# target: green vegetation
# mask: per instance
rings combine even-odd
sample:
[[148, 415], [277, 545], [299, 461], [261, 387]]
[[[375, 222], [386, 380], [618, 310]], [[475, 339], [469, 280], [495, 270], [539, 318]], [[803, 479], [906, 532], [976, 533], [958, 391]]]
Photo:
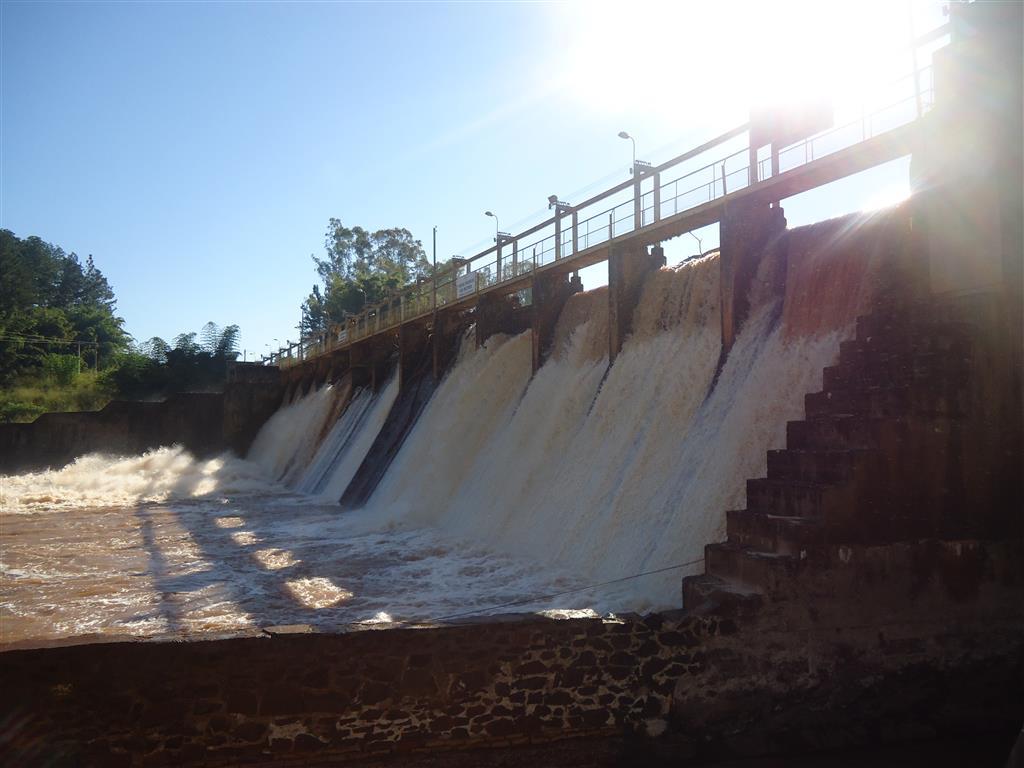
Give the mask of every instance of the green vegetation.
[[210, 321], [198, 332], [180, 334], [169, 344], [157, 336], [142, 344], [134, 344], [115, 311], [116, 301], [112, 288], [89, 256], [83, 266], [77, 255], [33, 237], [22, 239], [7, 230], [0, 230], [0, 422], [29, 421], [47, 411], [96, 410], [114, 398], [158, 398], [174, 392], [218, 388], [223, 381], [227, 363], [238, 357], [239, 326], [220, 327]]
[[105, 375], [121, 397], [142, 398], [184, 391], [217, 390], [223, 383], [228, 362], [238, 358], [237, 346], [240, 329], [236, 324], [222, 328], [208, 321], [198, 335], [194, 332], [181, 334], [174, 338], [172, 346], [159, 337], [154, 337], [115, 358], [113, 366]]
[[312, 257], [323, 286], [316, 284], [302, 306], [302, 335], [309, 335], [325, 330], [329, 323], [341, 323], [348, 314], [356, 314], [367, 305], [381, 302], [391, 292], [414, 280], [431, 275], [432, 269], [421, 243], [405, 228], [396, 228], [369, 232], [361, 227], [347, 228], [337, 219], [331, 218], [325, 237], [326, 258]]

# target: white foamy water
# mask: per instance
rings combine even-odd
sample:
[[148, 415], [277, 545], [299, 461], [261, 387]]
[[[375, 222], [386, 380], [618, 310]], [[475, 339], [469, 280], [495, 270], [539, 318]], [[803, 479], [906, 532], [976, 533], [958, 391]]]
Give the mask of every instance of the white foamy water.
[[279, 408], [258, 433], [247, 455], [248, 459], [261, 466], [271, 478], [289, 484], [296, 482], [306, 469], [319, 444], [330, 414], [334, 411], [338, 394], [337, 388], [328, 385]]
[[140, 456], [123, 457], [92, 454], [80, 458], [59, 471], [48, 471], [11, 476], [0, 476], [0, 508], [4, 515], [33, 514], [77, 508], [120, 506], [138, 503], [232, 495], [273, 495], [286, 490], [267, 478], [259, 466], [227, 454], [212, 459], [198, 460], [179, 446], [155, 449]]
[[399, 385], [398, 377], [394, 376], [379, 396], [368, 389], [363, 389], [354, 397], [322, 443], [313, 460], [296, 485], [298, 491], [321, 496], [325, 500], [338, 501], [365, 458], [385, 421], [398, 394]]
[[[710, 388], [720, 353], [718, 259], [713, 257], [655, 274], [647, 282], [632, 336], [605, 377], [607, 361], [587, 356], [595, 347], [589, 333], [605, 339], [606, 328], [585, 323], [572, 334], [566, 354], [547, 363], [527, 387], [515, 373], [528, 365], [528, 333], [494, 349], [470, 352], [449, 375], [417, 425], [370, 504], [373, 513], [400, 528], [428, 525], [593, 581], [609, 580], [700, 559], [705, 544], [724, 538], [725, 509], [743, 507], [745, 479], [764, 474], [767, 448], [783, 446], [785, 421], [802, 416], [803, 394], [820, 386], [821, 369], [837, 355], [838, 334], [826, 332], [809, 339], [785, 340], [776, 322], [780, 308], [777, 298], [757, 303], [714, 387]], [[701, 570], [699, 565], [633, 581], [592, 598], [596, 610], [678, 608], [680, 576]]]

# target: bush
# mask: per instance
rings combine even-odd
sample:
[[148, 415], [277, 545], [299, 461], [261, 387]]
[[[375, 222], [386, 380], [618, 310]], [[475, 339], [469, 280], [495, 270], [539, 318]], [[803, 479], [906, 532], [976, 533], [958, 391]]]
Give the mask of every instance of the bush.
[[25, 402], [12, 400], [8, 401], [0, 400], [0, 423], [26, 422], [32, 421], [46, 410], [44, 406]]
[[74, 381], [80, 370], [80, 359], [74, 355], [46, 354], [43, 358], [43, 371], [46, 378], [57, 385], [64, 386], [70, 386]]

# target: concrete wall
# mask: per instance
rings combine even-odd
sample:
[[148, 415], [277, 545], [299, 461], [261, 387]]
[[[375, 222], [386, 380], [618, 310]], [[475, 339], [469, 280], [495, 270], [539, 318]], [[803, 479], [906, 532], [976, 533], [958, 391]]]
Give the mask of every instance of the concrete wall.
[[163, 445], [180, 444], [199, 456], [223, 449], [222, 423], [224, 412], [222, 394], [210, 394], [177, 394], [161, 402], [139, 402], [113, 401], [98, 412], [47, 413], [28, 424], [0, 424], [0, 472], [7, 473], [50, 467], [60, 467], [79, 456], [92, 452], [132, 455]]
[[431, 750], [495, 748], [581, 737], [625, 736], [669, 744], [676, 755], [763, 753], [928, 738], [947, 732], [1011, 739], [1024, 714], [1021, 662], [1024, 639], [1019, 603], [1021, 544], [954, 543], [839, 550], [831, 563], [808, 565], [802, 574], [782, 575], [773, 598], [742, 597], [697, 611], [606, 619], [551, 620], [527, 615], [482, 623], [323, 635], [271, 629], [237, 638], [190, 642], [111, 643], [0, 652], [0, 672], [5, 688], [0, 717], [8, 725], [5, 764], [212, 765], [283, 759], [367, 758]]
[[60, 467], [83, 455], [95, 452], [125, 455], [135, 455], [160, 446], [181, 445], [199, 457], [229, 449], [243, 456], [262, 425], [280, 405], [283, 390], [278, 369], [261, 365], [240, 363], [231, 365], [223, 393], [180, 393], [158, 402], [114, 401], [97, 412], [44, 413], [33, 422], [22, 424], [0, 424], [0, 474]]

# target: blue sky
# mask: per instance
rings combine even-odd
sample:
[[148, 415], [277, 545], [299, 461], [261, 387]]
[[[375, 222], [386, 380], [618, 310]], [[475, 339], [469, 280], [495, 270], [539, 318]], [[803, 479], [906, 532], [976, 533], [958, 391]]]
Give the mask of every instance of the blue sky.
[[[276, 339], [295, 338], [300, 304], [316, 277], [309, 254], [320, 253], [327, 221], [331, 216], [372, 229], [404, 225], [430, 249], [431, 227], [438, 225], [438, 257], [474, 253], [487, 245], [495, 225], [482, 211], [497, 211], [503, 229], [514, 231], [544, 216], [548, 194], [564, 198], [602, 179], [609, 185], [627, 177], [631, 147], [615, 135], [624, 128], [637, 137], [639, 157], [660, 162], [745, 120], [747, 103], [760, 86], [743, 56], [757, 56], [756, 42], [777, 19], [758, 17], [766, 4], [740, 3], [715, 10], [698, 3], [152, 3], [4, 3], [0, 4], [0, 226], [94, 257], [113, 285], [128, 330], [139, 340], [197, 329], [208, 320], [242, 326], [242, 347], [259, 355]], [[905, 160], [786, 207], [792, 225], [852, 210], [906, 183]], [[843, 43], [851, 51], [905, 39], [907, 11], [898, 3], [833, 6], [833, 20], [847, 15]], [[807, 21], [821, 16], [796, 5], [777, 34], [817, 40]], [[938, 3], [913, 1], [918, 32], [940, 20]], [[793, 59], [794, 72], [813, 72], [804, 59]], [[820, 35], [823, 57], [838, 45]], [[680, 242], [669, 251], [684, 255], [696, 249]]]

